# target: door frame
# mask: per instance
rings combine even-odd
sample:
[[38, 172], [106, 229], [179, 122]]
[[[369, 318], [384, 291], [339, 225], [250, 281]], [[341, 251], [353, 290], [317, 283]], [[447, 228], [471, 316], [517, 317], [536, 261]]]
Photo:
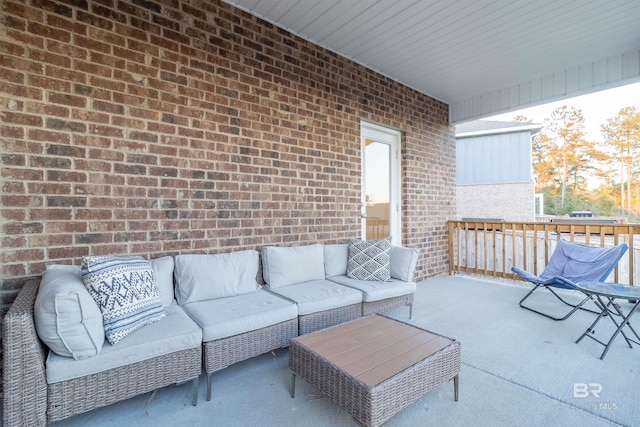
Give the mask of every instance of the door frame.
[[389, 198], [390, 208], [389, 229], [393, 245], [402, 246], [401, 187], [402, 182], [401, 167], [401, 134], [400, 130], [361, 119], [360, 133], [361, 137], [361, 234], [363, 239], [366, 239], [366, 205], [365, 172], [365, 148], [366, 140], [369, 139], [390, 145], [390, 163], [389, 167], [390, 175], [390, 191]]

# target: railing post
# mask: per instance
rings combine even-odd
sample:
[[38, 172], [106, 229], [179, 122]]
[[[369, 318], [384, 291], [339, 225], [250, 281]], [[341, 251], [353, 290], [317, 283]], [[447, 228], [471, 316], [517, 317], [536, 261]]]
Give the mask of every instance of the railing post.
[[449, 260], [449, 274], [452, 275], [455, 273], [455, 247], [454, 243], [455, 235], [455, 221], [448, 221], [448, 230]]
[[629, 285], [634, 285], [634, 227], [629, 225], [629, 231], [628, 235], [629, 235], [628, 243], [629, 249], [628, 247], [629, 257]]

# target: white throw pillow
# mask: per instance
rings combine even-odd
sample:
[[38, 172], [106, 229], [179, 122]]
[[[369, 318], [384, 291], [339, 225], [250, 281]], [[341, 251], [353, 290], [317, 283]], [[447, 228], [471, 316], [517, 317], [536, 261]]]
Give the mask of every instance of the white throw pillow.
[[73, 271], [73, 266], [48, 266], [46, 271], [43, 275], [34, 305], [34, 315], [37, 334], [48, 348], [60, 356], [71, 357], [77, 360], [94, 356], [99, 353], [102, 348], [105, 337], [102, 315], [99, 308], [85, 287], [79, 273], [79, 268], [75, 267], [77, 271]]
[[215, 299], [239, 295], [258, 290], [260, 286], [257, 282], [257, 277], [259, 266], [259, 253], [253, 249], [229, 253], [215, 254], [193, 254], [179, 255], [175, 257], [176, 298], [179, 304]]
[[263, 247], [262, 254], [263, 274], [265, 281], [270, 288], [276, 288], [298, 283], [314, 280], [325, 280], [324, 257], [323, 245], [319, 244], [310, 245], [293, 247]]
[[391, 238], [366, 241], [360, 240], [349, 242], [349, 250], [347, 270], [347, 277], [358, 280], [375, 281], [385, 282], [390, 280], [390, 261]]
[[158, 288], [150, 262], [138, 256], [122, 257], [92, 256], [83, 258], [83, 268], [82, 278], [87, 289], [102, 312], [105, 334], [108, 341], [114, 345], [132, 332], [146, 325], [154, 322], [166, 316], [158, 292]]

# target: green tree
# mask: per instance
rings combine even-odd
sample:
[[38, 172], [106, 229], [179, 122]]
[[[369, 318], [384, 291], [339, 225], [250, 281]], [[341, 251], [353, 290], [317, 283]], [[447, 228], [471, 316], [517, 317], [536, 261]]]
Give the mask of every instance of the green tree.
[[552, 142], [547, 134], [541, 133], [533, 137], [532, 142], [532, 164], [535, 182], [536, 182], [536, 191], [541, 193], [545, 189], [557, 188], [559, 186], [558, 173], [558, 168], [549, 154]]
[[611, 211], [613, 203], [610, 199], [604, 199], [600, 201], [594, 201], [586, 195], [581, 193], [574, 193], [573, 188], [568, 188], [565, 197], [565, 205], [563, 208], [561, 197], [557, 187], [553, 188], [545, 188], [540, 191], [544, 194], [544, 208], [546, 214], [555, 215], [566, 215], [577, 210], [591, 210], [597, 215], [605, 215]]
[[617, 165], [619, 174], [620, 196], [620, 206], [629, 212], [633, 212], [632, 193], [632, 184], [637, 178], [640, 171], [636, 165], [640, 157], [640, 115], [634, 107], [625, 107], [620, 110], [617, 116], [607, 120], [606, 123], [601, 125], [601, 130], [605, 140], [605, 145], [610, 153], [610, 166]]
[[550, 117], [545, 120], [545, 127], [542, 133], [534, 139], [533, 153], [535, 173], [539, 188], [555, 187], [560, 189], [559, 211], [567, 211], [567, 187], [572, 188], [572, 194], [586, 189], [588, 172], [593, 170], [594, 166], [593, 160], [599, 156], [594, 143], [586, 140], [584, 136], [584, 118], [581, 111], [573, 107], [562, 106], [553, 111]]
[[612, 216], [616, 214], [615, 210], [616, 208], [615, 201], [617, 197], [615, 193], [615, 187], [603, 183], [598, 189], [593, 192], [593, 206], [592, 210], [596, 215], [605, 216]]

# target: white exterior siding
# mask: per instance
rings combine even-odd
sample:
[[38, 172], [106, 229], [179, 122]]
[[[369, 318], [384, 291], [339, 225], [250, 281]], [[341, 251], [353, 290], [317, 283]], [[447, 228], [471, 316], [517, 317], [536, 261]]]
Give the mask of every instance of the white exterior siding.
[[456, 123], [497, 115], [505, 112], [527, 108], [568, 98], [591, 93], [615, 87], [638, 82], [640, 77], [640, 50], [635, 48], [629, 51], [586, 63], [570, 68], [551, 70], [547, 73], [511, 86], [502, 87], [464, 99], [455, 100], [450, 103], [450, 123]]
[[503, 183], [516, 182], [526, 182], [532, 180], [531, 136], [529, 131], [524, 132], [508, 133], [462, 138], [457, 138], [456, 152], [457, 184]]

